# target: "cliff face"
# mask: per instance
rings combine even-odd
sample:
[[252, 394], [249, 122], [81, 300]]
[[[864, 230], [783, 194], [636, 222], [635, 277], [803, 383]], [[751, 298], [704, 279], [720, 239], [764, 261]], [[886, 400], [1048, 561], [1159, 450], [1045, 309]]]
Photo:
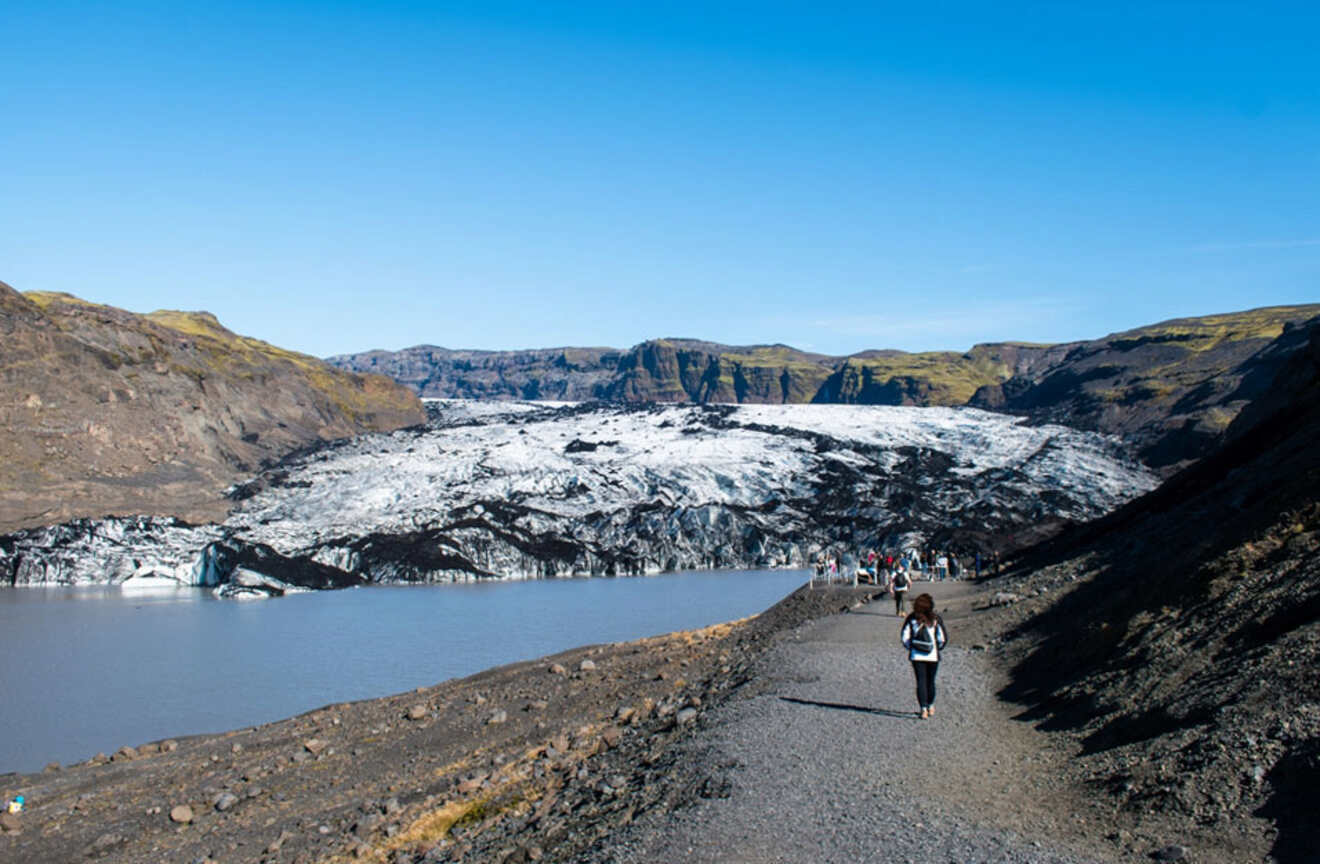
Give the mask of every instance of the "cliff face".
[[168, 514], [191, 519], [221, 518], [226, 510], [221, 491], [267, 462], [314, 442], [424, 423], [422, 405], [411, 392], [387, 378], [347, 373], [318, 360], [229, 332], [207, 313], [163, 312], [140, 315], [54, 293], [22, 295], [0, 282], [0, 531], [108, 513]]
[[634, 347], [619, 362], [613, 381], [605, 393], [605, 398], [625, 402], [671, 402], [772, 404], [809, 402], [829, 374], [829, 364], [834, 358], [802, 352], [783, 345], [736, 347], [692, 340], [653, 340]]
[[604, 398], [623, 352], [608, 348], [569, 348], [503, 351], [452, 350], [435, 346], [424, 345], [393, 352], [379, 350], [327, 358], [329, 364], [350, 371], [385, 375], [410, 388], [420, 397], [511, 400], [586, 401]]

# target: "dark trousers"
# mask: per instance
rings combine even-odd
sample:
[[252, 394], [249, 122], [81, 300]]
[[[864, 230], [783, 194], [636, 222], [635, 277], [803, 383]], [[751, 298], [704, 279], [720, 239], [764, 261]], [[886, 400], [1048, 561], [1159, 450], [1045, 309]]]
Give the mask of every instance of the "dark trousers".
[[904, 612], [904, 604], [907, 591], [895, 591], [894, 594], [896, 609], [896, 614]]
[[924, 709], [933, 705], [936, 698], [936, 676], [938, 668], [938, 662], [914, 661], [910, 662], [914, 670], [919, 707]]

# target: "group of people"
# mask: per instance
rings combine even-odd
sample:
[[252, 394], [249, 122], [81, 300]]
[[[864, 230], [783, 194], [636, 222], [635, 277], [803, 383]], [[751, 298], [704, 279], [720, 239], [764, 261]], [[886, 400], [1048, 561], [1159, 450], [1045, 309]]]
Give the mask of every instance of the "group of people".
[[999, 571], [998, 553], [985, 554], [977, 550], [958, 552], [953, 550], [919, 549], [910, 548], [895, 552], [891, 551], [863, 550], [857, 554], [855, 570], [845, 563], [845, 556], [835, 552], [821, 552], [814, 563], [814, 580], [826, 582], [848, 581], [858, 584], [876, 584], [891, 592], [898, 573], [906, 573], [908, 581], [922, 580], [931, 582], [981, 577], [983, 573]]
[[999, 573], [1001, 564], [997, 550], [987, 553], [975, 548], [935, 548], [910, 547], [899, 549], [863, 549], [854, 558], [843, 553], [826, 550], [817, 556], [813, 570], [813, 581], [876, 585], [893, 598], [896, 616], [904, 618], [899, 637], [913, 668], [920, 717], [925, 720], [934, 715], [936, 680], [941, 655], [948, 638], [944, 622], [935, 611], [934, 599], [930, 593], [919, 593], [911, 602], [911, 612], [907, 611], [908, 599], [918, 581], [935, 582], [964, 580]]
[[[930, 593], [921, 593], [912, 600], [911, 611], [905, 614], [907, 597], [918, 577], [930, 581], [957, 580], [967, 576], [956, 553], [931, 551], [905, 550], [896, 556], [873, 551], [859, 556], [856, 570], [849, 581], [878, 585], [894, 598], [896, 616], [905, 616], [898, 636], [913, 668], [920, 719], [928, 719], [934, 715], [937, 675], [941, 653], [947, 644], [948, 636], [943, 620], [935, 611], [934, 599]], [[813, 579], [829, 582], [843, 580], [845, 569], [840, 555], [822, 553], [815, 562]], [[973, 559], [976, 576], [981, 574], [983, 565], [998, 567], [997, 557], [985, 558], [977, 551]]]

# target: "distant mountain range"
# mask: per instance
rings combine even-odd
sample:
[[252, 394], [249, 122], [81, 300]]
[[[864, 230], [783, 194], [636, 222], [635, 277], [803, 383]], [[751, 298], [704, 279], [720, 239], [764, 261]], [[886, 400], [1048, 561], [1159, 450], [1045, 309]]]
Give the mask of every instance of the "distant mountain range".
[[624, 350], [609, 348], [565, 348], [497, 352], [419, 346], [394, 352], [374, 351], [328, 358], [328, 362], [345, 370], [386, 374], [422, 397], [580, 401], [730, 403], [827, 403], [980, 407], [1127, 437], [1145, 462], [1168, 473], [1210, 451], [1242, 407], [1261, 392], [1293, 349], [1298, 325], [1320, 314], [1320, 303], [1172, 320], [1092, 340], [1052, 345], [1001, 343], [977, 345], [966, 353], [877, 350], [839, 357], [804, 352], [784, 345], [732, 346], [690, 339], [655, 339]]
[[315, 442], [422, 423], [426, 415], [416, 395], [385, 377], [344, 372], [319, 360], [229, 332], [209, 313], [163, 311], [139, 315], [64, 294], [20, 293], [0, 282], [0, 531], [112, 513], [173, 515], [196, 520], [222, 519], [230, 504], [221, 492], [268, 461]]
[[652, 340], [629, 349], [569, 348], [503, 352], [457, 351], [425, 346], [394, 352], [375, 351], [320, 360], [230, 332], [207, 312], [162, 311], [141, 315], [59, 294], [18, 292], [0, 282], [0, 531], [110, 514], [152, 514], [201, 521], [221, 520], [232, 505], [221, 493], [268, 464], [319, 442], [426, 423], [418, 396], [630, 403], [829, 403], [977, 407], [1124, 437], [1144, 463], [1166, 474], [1211, 452], [1242, 407], [1258, 395], [1304, 342], [1299, 325], [1320, 314], [1320, 303], [1170, 321], [1086, 342], [1051, 345], [981, 344], [964, 353], [874, 351], [836, 358], [779, 345], [738, 347], [687, 339]]

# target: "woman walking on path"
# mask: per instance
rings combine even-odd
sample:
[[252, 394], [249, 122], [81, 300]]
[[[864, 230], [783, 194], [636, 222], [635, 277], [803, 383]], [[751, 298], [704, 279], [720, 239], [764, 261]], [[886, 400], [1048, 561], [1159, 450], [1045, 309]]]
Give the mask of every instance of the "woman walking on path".
[[905, 619], [901, 633], [902, 645], [908, 649], [916, 680], [917, 697], [920, 709], [920, 718], [927, 719], [933, 715], [936, 692], [936, 674], [938, 670], [939, 652], [946, 646], [947, 636], [942, 619], [934, 611], [934, 602], [930, 593], [923, 593], [914, 599], [912, 613]]

